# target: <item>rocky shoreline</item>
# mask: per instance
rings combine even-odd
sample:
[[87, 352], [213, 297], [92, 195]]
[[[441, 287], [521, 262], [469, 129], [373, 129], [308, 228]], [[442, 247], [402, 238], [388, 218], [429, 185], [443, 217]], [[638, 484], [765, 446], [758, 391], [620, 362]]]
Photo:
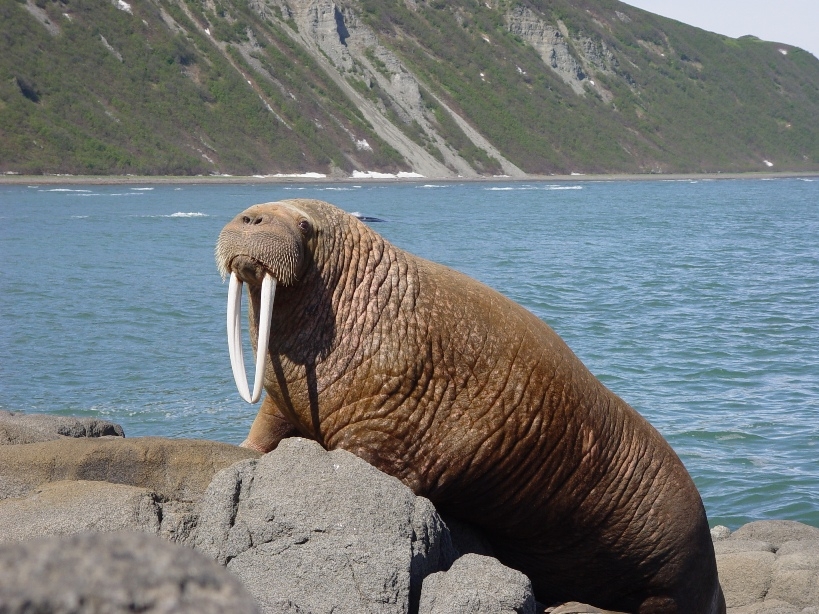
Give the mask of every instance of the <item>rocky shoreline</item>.
[[[327, 452], [311, 440], [288, 439], [267, 456], [224, 443], [151, 437], [126, 439], [120, 427], [105, 420], [0, 412], [0, 613], [47, 612], [171, 612], [300, 613], [419, 612], [423, 614], [541, 612], [565, 614], [600, 611], [580, 604], [565, 604], [554, 609], [536, 604], [528, 578], [498, 562], [479, 533], [448, 518], [442, 518], [427, 499], [415, 496], [405, 485], [343, 450]], [[758, 521], [731, 532], [723, 526], [712, 530], [721, 582], [730, 614], [819, 614], [819, 528], [790, 521]]]

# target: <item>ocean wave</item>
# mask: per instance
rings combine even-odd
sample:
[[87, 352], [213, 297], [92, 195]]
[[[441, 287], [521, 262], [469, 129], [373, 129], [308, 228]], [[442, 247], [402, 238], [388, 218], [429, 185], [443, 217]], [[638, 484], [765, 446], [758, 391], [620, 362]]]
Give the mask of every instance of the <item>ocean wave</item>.
[[541, 190], [545, 191], [562, 190], [582, 190], [584, 186], [573, 186], [549, 185], [544, 187], [528, 185], [522, 186], [509, 186], [499, 187], [499, 186], [483, 188], [487, 191], [532, 191]]
[[86, 193], [91, 192], [91, 190], [83, 189], [58, 188], [57, 188], [50, 189], [42, 189], [37, 191], [46, 192], [65, 192]]
[[421, 188], [428, 188], [426, 189], [433, 188], [444, 188], [451, 187], [447, 185], [433, 184], [425, 184], [420, 186], [416, 186], [416, 187]]
[[211, 215], [200, 212], [176, 212], [172, 214], [133, 214], [127, 217], [148, 218], [192, 218], [209, 217]]
[[149, 191], [154, 190], [154, 187], [138, 187], [136, 188], [130, 188], [131, 190], [138, 191]]

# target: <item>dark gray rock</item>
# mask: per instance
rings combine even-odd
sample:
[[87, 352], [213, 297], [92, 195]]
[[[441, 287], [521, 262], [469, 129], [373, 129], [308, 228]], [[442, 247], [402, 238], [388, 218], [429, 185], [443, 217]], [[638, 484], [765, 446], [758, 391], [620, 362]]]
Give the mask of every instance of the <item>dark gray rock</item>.
[[35, 443], [60, 439], [66, 437], [102, 437], [107, 436], [124, 437], [124, 432], [121, 426], [112, 422], [91, 418], [77, 417], [43, 414], [29, 414], [0, 410], [0, 445], [9, 445]]
[[259, 457], [259, 453], [243, 448], [218, 442], [150, 437], [126, 439], [105, 437], [101, 438], [66, 438], [38, 443], [0, 446], [0, 499], [25, 497], [29, 492], [47, 483], [68, 480], [103, 481], [145, 488], [170, 501], [197, 501], [205, 491], [213, 476], [220, 470], [242, 459]]
[[241, 462], [217, 474], [199, 506], [199, 524], [188, 543], [224, 565], [243, 581], [265, 613], [308, 612], [315, 614], [404, 613], [416, 609], [424, 576], [448, 567], [456, 555], [445, 526], [429, 501], [413, 494], [405, 485], [344, 450], [325, 451], [317, 443], [299, 438], [285, 439], [276, 450], [258, 459]]
[[467, 523], [458, 520], [447, 515], [441, 515], [449, 530], [453, 544], [459, 556], [470, 554], [477, 554], [485, 556], [494, 557], [494, 551], [490, 543], [480, 530]]
[[252, 598], [236, 579], [225, 570], [203, 556], [189, 549], [146, 534], [122, 533], [81, 534], [65, 538], [47, 538], [21, 542], [0, 544], [0, 612], [8, 614], [129, 614], [136, 612], [147, 614], [257, 614], [258, 610]]
[[460, 614], [536, 614], [536, 604], [529, 579], [521, 572], [508, 568], [495, 559], [475, 554], [467, 554], [456, 561], [448, 571], [431, 574], [424, 579], [419, 610], [419, 614], [448, 614], [456, 612]]

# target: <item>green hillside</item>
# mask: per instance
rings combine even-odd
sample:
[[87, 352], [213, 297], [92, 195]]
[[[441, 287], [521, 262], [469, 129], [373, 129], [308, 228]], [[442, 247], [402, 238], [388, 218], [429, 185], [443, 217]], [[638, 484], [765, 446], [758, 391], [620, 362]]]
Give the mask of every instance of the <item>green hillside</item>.
[[417, 172], [428, 177], [610, 172], [726, 172], [771, 170], [819, 170], [819, 59], [797, 48], [746, 37], [737, 40], [713, 34], [610, 0], [545, 1], [279, 0], [0, 0], [0, 172], [95, 174], [263, 174], [317, 172], [346, 177], [354, 171]]

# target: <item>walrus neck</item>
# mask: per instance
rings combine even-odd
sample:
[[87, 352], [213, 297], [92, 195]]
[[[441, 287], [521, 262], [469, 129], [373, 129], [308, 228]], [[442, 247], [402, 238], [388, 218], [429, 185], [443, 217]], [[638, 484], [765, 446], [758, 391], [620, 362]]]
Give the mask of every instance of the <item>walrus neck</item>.
[[[414, 312], [419, 289], [417, 272], [404, 253], [364, 227], [357, 229], [353, 227], [328, 253], [344, 255], [344, 261], [325, 259], [321, 253], [315, 253], [316, 264], [296, 287], [283, 290], [285, 304], [280, 312], [275, 311], [270, 347], [279, 351], [274, 358], [274, 372], [278, 371], [280, 377], [274, 395], [286, 406], [288, 417], [296, 417], [299, 430], [311, 436], [327, 447], [351, 447], [346, 439], [350, 436], [349, 419], [340, 418], [350, 399], [349, 390], [355, 389], [362, 397], [372, 399], [384, 393], [383, 387], [390, 383], [368, 377], [369, 366], [373, 364], [389, 364], [397, 382], [412, 367], [402, 363], [403, 357], [415, 355], [389, 346], [389, 340], [400, 339], [409, 343], [417, 336], [418, 325]], [[359, 403], [361, 423], [386, 418], [401, 395], [394, 395], [384, 399], [375, 416], [369, 403]], [[286, 335], [289, 341], [274, 346], [276, 334]]]

